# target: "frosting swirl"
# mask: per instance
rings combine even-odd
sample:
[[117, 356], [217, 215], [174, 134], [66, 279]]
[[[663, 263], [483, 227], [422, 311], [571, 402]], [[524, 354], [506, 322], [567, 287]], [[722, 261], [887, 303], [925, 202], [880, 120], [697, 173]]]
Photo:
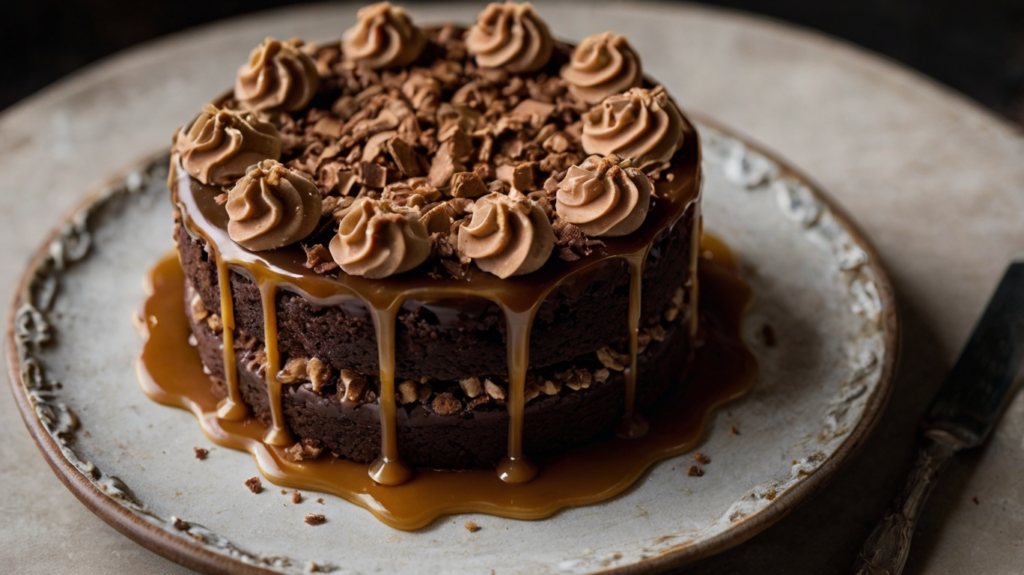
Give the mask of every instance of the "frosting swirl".
[[607, 97], [641, 85], [642, 79], [642, 70], [639, 58], [624, 36], [616, 35], [611, 32], [604, 32], [586, 37], [574, 50], [569, 63], [562, 67], [560, 75], [569, 85], [569, 89], [581, 100], [590, 104], [597, 104]]
[[534, 72], [544, 67], [551, 57], [554, 44], [548, 27], [539, 17], [530, 3], [490, 3], [478, 16], [477, 22], [468, 31], [465, 42], [468, 52], [474, 55], [479, 66], [486, 68], [502, 68], [512, 73]]
[[480, 269], [502, 278], [531, 273], [544, 265], [553, 250], [555, 239], [550, 221], [542, 208], [514, 190], [509, 196], [498, 193], [492, 193], [477, 200], [471, 220], [458, 229], [457, 248], [460, 255], [472, 258]]
[[234, 91], [235, 97], [243, 108], [251, 110], [274, 112], [299, 110], [309, 103], [315, 94], [319, 84], [319, 76], [313, 59], [298, 48], [302, 44], [298, 41], [281, 42], [269, 37], [251, 52], [249, 63], [241, 67], [238, 72]]
[[406, 11], [387, 2], [381, 2], [360, 9], [357, 14], [357, 24], [343, 34], [342, 45], [345, 56], [358, 63], [373, 69], [401, 67], [410, 64], [420, 56], [426, 44], [426, 38], [422, 31], [413, 24]]
[[187, 130], [183, 129], [178, 132], [175, 145], [183, 166], [190, 175], [204, 184], [225, 186], [233, 183], [244, 174], [248, 167], [266, 159], [279, 160], [281, 155], [281, 138], [275, 126], [260, 120], [251, 114], [242, 114], [228, 110], [222, 110], [209, 103]]
[[399, 208], [384, 200], [376, 200], [364, 197], [356, 200], [341, 219], [337, 233], [328, 246], [333, 258], [346, 273], [376, 279], [407, 271], [418, 266], [428, 258], [430, 251], [428, 234], [425, 225], [419, 221], [419, 210]]
[[600, 155], [616, 155], [633, 160], [633, 164], [641, 169], [652, 164], [669, 161], [675, 152], [682, 147], [684, 136], [684, 126], [681, 114], [662, 87], [658, 86], [652, 90], [641, 88], [632, 88], [627, 92], [606, 98], [602, 103], [583, 115], [582, 145], [586, 153]]
[[249, 250], [260, 251], [275, 249], [304, 239], [314, 230], [319, 221], [322, 209], [322, 200], [316, 184], [304, 173], [290, 169], [274, 160], [265, 160], [250, 168], [229, 193], [226, 208], [229, 217], [228, 234], [236, 242]]
[[653, 186], [648, 176], [624, 162], [620, 165], [616, 157], [603, 158], [591, 155], [580, 166], [571, 166], [557, 189], [555, 211], [564, 220], [579, 227], [588, 236], [603, 237], [621, 236], [633, 232], [643, 223], [648, 211]]

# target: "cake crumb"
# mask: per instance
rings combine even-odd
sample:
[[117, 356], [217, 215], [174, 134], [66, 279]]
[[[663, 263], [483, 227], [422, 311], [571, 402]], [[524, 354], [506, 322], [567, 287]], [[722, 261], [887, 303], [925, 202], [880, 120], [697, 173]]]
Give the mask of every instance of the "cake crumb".
[[302, 494], [298, 491], [296, 490], [292, 492], [291, 501], [292, 499], [293, 504], [296, 504], [301, 503], [302, 499]]
[[173, 526], [177, 529], [183, 531], [188, 531], [191, 527], [190, 523], [177, 517], [172, 516], [173, 522]]
[[290, 447], [284, 449], [283, 455], [288, 461], [297, 462], [316, 459], [322, 452], [323, 448], [320, 440], [304, 438]]
[[977, 505], [980, 505], [980, 502], [977, 496], [973, 496], [972, 499], [973, 503]]
[[195, 458], [201, 460], [205, 460], [209, 452], [207, 449], [200, 447], [194, 447]]
[[474, 522], [467, 522], [464, 526], [469, 532], [474, 533], [481, 530], [483, 528]]
[[308, 524], [313, 526], [320, 525], [326, 522], [325, 514], [308, 513], [304, 518], [304, 522]]
[[246, 488], [247, 486], [251, 492], [255, 494], [258, 494], [263, 490], [261, 480], [257, 477], [251, 477], [245, 481]]
[[700, 452], [695, 453], [693, 458], [700, 463], [705, 465], [711, 462], [710, 457]]
[[287, 491], [285, 489], [281, 489], [281, 494], [283, 495], [287, 494]]
[[700, 477], [704, 475], [704, 471], [699, 465], [693, 465], [688, 468], [687, 475], [691, 477]]
[[318, 498], [317, 497], [316, 502], [322, 505], [324, 504], [324, 502], [323, 498]]
[[730, 435], [734, 435], [736, 436], [741, 435], [740, 431], [739, 430], [735, 425], [731, 425], [730, 428]]

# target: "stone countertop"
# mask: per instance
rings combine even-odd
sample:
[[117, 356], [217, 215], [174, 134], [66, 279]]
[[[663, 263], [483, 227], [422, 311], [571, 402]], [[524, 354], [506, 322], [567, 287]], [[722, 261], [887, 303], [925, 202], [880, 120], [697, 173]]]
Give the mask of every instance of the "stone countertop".
[[[824, 491], [772, 527], [739, 547], [679, 570], [686, 573], [843, 573], [906, 475], [914, 456], [916, 424], [929, 400], [954, 360], [1009, 260], [1024, 256], [1024, 137], [1009, 124], [926, 78], [841, 42], [781, 24], [722, 11], [684, 5], [620, 3], [597, 0], [582, 10], [571, 4], [537, 2], [556, 35], [573, 40], [609, 28], [628, 36], [643, 58], [645, 71], [662, 80], [683, 108], [704, 114], [769, 146], [819, 181], [846, 209], [877, 248], [895, 283], [904, 330], [901, 362], [892, 399], [883, 420], [858, 457]], [[7, 248], [0, 255], [0, 291], [10, 293], [29, 257], [48, 232], [90, 190], [147, 155], [169, 145], [174, 130], [231, 83], [235, 70], [264, 36], [334, 39], [355, 20], [356, 3], [268, 11], [198, 28], [134, 48], [70, 76], [0, 115], [0, 233]], [[61, 485], [32, 444], [9, 394], [0, 392], [0, 489], [4, 519], [0, 534], [6, 569], [20, 573], [79, 573], [183, 573], [188, 571], [134, 544], [94, 516]], [[985, 447], [961, 454], [942, 479], [921, 519], [907, 573], [1019, 573], [1024, 560], [1024, 397], [1018, 395]], [[416, 4], [410, 11], [419, 22], [471, 21], [483, 3], [438, 5]]]

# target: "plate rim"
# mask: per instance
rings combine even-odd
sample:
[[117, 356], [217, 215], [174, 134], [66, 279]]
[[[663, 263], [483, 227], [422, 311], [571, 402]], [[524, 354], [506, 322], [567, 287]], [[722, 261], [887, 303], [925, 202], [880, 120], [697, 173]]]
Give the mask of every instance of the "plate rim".
[[[813, 197], [827, 206], [834, 217], [849, 234], [856, 245], [868, 255], [866, 265], [873, 273], [880, 304], [879, 320], [885, 355], [880, 367], [878, 382], [865, 404], [863, 414], [841, 443], [813, 472], [794, 484], [761, 510], [733, 523], [729, 529], [699, 542], [686, 542], [664, 549], [654, 556], [629, 564], [593, 572], [602, 575], [616, 575], [665, 570], [719, 553], [743, 543], [779, 521], [797, 507], [824, 489], [859, 452], [881, 419], [890, 398], [901, 351], [901, 323], [894, 288], [875, 248], [841, 205], [815, 180], [782, 156], [743, 132], [701, 113], [688, 110], [687, 115], [699, 126], [703, 125], [737, 140], [750, 150], [772, 161], [780, 170], [804, 183]], [[146, 521], [142, 517], [103, 492], [66, 458], [52, 435], [47, 431], [30, 402], [22, 376], [22, 364], [16, 341], [16, 320], [35, 273], [49, 254], [50, 245], [60, 236], [61, 230], [83, 210], [103, 199], [103, 191], [120, 182], [141, 166], [148, 166], [168, 153], [161, 149], [107, 179], [105, 184], [96, 187], [57, 222], [39, 245], [23, 272], [11, 297], [7, 316], [5, 344], [9, 383], [19, 412], [34, 442], [57, 477], [88, 509], [117, 531], [147, 549], [188, 568], [208, 573], [238, 573], [262, 575], [279, 573], [193, 543]]]

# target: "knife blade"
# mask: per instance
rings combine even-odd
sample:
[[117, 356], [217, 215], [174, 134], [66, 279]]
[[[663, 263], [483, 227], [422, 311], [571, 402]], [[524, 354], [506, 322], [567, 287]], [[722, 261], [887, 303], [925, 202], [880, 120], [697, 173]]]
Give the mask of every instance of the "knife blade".
[[1014, 263], [1009, 266], [957, 362], [929, 407], [924, 423], [925, 434], [939, 432], [947, 434], [960, 444], [958, 449], [976, 447], [988, 436], [1009, 397], [1024, 358], [1024, 263]]
[[905, 565], [917, 519], [942, 470], [958, 450], [979, 446], [990, 433], [1016, 387], [1024, 357], [1024, 262], [1015, 262], [1008, 267], [956, 363], [932, 401], [922, 423], [922, 433], [925, 439], [906, 485], [867, 540], [852, 569], [858, 575], [899, 575]]

